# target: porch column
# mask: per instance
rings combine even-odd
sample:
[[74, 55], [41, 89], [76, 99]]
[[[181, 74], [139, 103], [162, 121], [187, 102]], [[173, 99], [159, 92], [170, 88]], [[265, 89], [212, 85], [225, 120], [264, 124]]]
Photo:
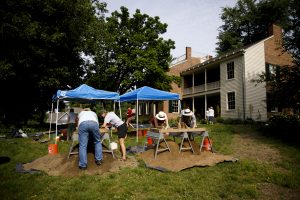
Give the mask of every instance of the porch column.
[[204, 116], [206, 116], [207, 104], [207, 93], [206, 95], [207, 87], [207, 71], [205, 67], [205, 74], [204, 72], [205, 76], [205, 103], [204, 107], [205, 105], [204, 113], [205, 111]]
[[192, 107], [193, 113], [195, 111], [194, 102], [194, 92], [195, 94], [194, 89], [195, 84], [194, 86], [195, 83], [195, 79], [194, 81], [195, 77], [195, 74], [193, 73], [192, 79], [192, 83], [193, 87], [192, 88], [192, 96], [193, 94], [192, 101]]
[[194, 83], [195, 81], [194, 80], [195, 76], [193, 72], [192, 79], [192, 93], [194, 96]]

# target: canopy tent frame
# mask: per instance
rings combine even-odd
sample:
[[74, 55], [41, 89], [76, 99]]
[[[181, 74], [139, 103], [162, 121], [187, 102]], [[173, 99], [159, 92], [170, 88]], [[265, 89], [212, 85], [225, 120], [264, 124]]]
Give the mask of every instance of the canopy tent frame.
[[146, 86], [134, 90], [126, 93], [120, 96], [120, 102], [136, 101], [136, 142], [138, 142], [138, 132], [139, 126], [138, 128], [139, 110], [139, 101], [157, 101], [174, 100], [178, 100], [178, 105], [180, 110], [180, 98], [179, 94], [164, 91], [156, 89]]
[[[116, 92], [111, 92], [102, 90], [98, 90], [89, 86], [85, 84], [82, 85], [72, 90], [67, 90], [61, 91], [63, 90], [58, 90], [55, 98], [57, 103], [56, 108], [56, 119], [55, 138], [56, 138], [58, 134], [58, 117], [59, 101], [64, 100], [75, 102], [81, 102], [88, 103], [100, 101], [105, 100], [113, 100], [114, 102], [114, 110], [115, 108], [115, 103], [117, 100], [119, 104], [120, 118], [121, 116], [121, 110], [120, 97], [118, 93]], [[49, 138], [50, 140], [51, 125], [52, 119], [52, 115], [50, 112], [51, 116], [50, 127], [49, 134]], [[51, 112], [53, 109], [53, 102], [52, 104], [52, 108]], [[57, 140], [55, 140], [55, 144], [57, 144]]]

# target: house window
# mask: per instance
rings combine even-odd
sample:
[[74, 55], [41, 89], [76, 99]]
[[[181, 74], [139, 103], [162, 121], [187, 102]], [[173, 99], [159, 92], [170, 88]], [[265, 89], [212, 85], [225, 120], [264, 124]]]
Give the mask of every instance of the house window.
[[173, 113], [174, 112], [178, 113], [178, 100], [172, 100], [170, 101], [169, 102], [169, 113]]
[[272, 106], [271, 108], [271, 112], [278, 112], [278, 107]]
[[227, 79], [233, 79], [234, 77], [234, 62], [229, 62], [231, 63], [227, 63]]
[[227, 109], [230, 110], [234, 110], [235, 108], [235, 92], [228, 92], [227, 95]]
[[278, 67], [274, 65], [270, 64], [266, 64], [266, 76], [267, 80], [274, 80], [272, 79], [276, 78], [277, 70], [278, 72]]
[[141, 115], [149, 115], [150, 112], [148, 111], [150, 110], [149, 103], [147, 102], [141, 102], [143, 103], [139, 103], [139, 107], [138, 114]]

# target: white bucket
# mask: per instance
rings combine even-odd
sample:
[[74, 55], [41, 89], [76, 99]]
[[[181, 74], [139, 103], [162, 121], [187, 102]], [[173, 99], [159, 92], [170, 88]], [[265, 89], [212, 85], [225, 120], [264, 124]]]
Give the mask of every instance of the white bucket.
[[115, 142], [111, 142], [109, 146], [110, 150], [114, 150], [118, 148], [118, 144]]

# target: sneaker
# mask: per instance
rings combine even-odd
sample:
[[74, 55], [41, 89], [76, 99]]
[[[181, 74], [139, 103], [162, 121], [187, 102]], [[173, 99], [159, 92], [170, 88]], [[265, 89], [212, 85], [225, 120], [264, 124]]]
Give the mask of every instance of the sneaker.
[[84, 170], [86, 170], [88, 168], [86, 167], [79, 166], [79, 169]]
[[97, 160], [99, 161], [95, 161], [96, 165], [100, 166], [103, 162], [102, 160]]

